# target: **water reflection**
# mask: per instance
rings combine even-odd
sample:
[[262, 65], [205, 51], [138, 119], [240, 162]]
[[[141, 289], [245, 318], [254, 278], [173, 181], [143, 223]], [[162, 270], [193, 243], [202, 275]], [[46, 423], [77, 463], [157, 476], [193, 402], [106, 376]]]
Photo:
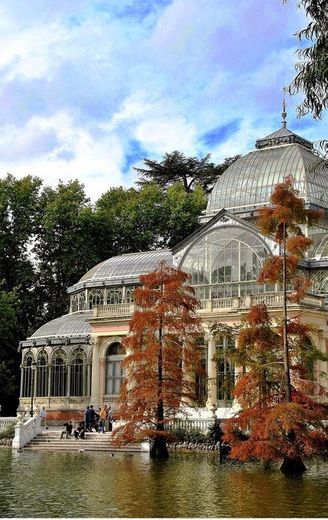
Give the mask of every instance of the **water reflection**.
[[90, 454], [86, 452], [64, 453], [14, 453], [4, 448], [0, 453], [0, 516], [7, 517], [200, 517], [328, 517], [328, 507], [325, 498], [328, 476], [328, 464], [312, 464], [302, 477], [295, 479], [287, 478], [274, 468], [265, 470], [259, 465], [226, 465], [220, 466], [215, 455], [200, 453], [173, 454], [168, 461], [151, 461], [147, 456], [139, 454], [115, 454], [114, 458], [107, 453]]

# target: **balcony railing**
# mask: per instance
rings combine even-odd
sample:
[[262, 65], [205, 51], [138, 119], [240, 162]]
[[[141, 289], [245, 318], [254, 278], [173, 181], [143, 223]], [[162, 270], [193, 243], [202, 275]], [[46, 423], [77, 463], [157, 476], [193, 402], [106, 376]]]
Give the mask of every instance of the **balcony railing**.
[[[281, 308], [283, 304], [283, 294], [281, 293], [268, 293], [242, 296], [238, 297], [226, 297], [224, 298], [200, 300], [200, 307], [197, 312], [201, 315], [207, 312], [219, 313], [222, 311], [233, 311], [249, 309], [251, 306], [263, 303], [269, 308]], [[93, 318], [127, 318], [131, 317], [136, 307], [134, 303], [123, 303], [121, 304], [110, 304], [94, 307], [93, 312]], [[322, 308], [324, 305], [324, 297], [307, 294], [302, 300], [300, 304], [317, 308]], [[295, 306], [295, 303], [288, 302], [288, 307]]]

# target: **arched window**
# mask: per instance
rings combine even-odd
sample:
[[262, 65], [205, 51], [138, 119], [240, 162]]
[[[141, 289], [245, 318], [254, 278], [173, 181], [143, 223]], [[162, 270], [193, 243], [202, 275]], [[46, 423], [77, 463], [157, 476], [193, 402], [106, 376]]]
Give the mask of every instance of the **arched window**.
[[196, 399], [197, 403], [201, 406], [205, 406], [206, 401], [207, 397], [207, 379], [206, 375], [207, 357], [207, 350], [203, 344], [204, 340], [198, 345], [200, 360], [201, 369], [199, 373], [196, 373]]
[[133, 303], [134, 301], [134, 291], [135, 287], [134, 286], [130, 286], [125, 288], [125, 302], [128, 303]]
[[85, 305], [85, 293], [84, 291], [78, 294], [78, 310], [80, 311], [85, 310], [86, 306]]
[[124, 370], [123, 372], [122, 362], [125, 356], [125, 352], [120, 342], [115, 342], [109, 346], [107, 351], [106, 358], [106, 372], [105, 395], [118, 395], [120, 391], [121, 384], [124, 376]]
[[229, 362], [225, 356], [225, 352], [228, 348], [232, 348], [234, 345], [234, 339], [224, 336], [220, 336], [216, 344], [216, 348], [218, 357], [217, 370], [217, 398], [220, 406], [230, 405], [233, 398], [232, 393], [234, 388], [235, 380], [235, 373], [234, 366]]
[[323, 295], [327, 295], [328, 293], [328, 271], [322, 270], [318, 270], [311, 273], [311, 277], [312, 285], [310, 289], [313, 294]]
[[66, 356], [64, 352], [59, 350], [54, 353], [53, 358], [52, 365], [51, 388], [51, 396], [67, 396], [67, 371]]
[[73, 351], [72, 356], [70, 375], [70, 396], [83, 396], [87, 395], [87, 370], [86, 357], [85, 353], [82, 348], [78, 348]]
[[22, 397], [29, 397], [31, 396], [32, 386], [32, 364], [34, 360], [33, 356], [31, 352], [28, 352], [25, 356], [24, 358], [22, 370], [23, 371], [22, 390]]
[[71, 310], [72, 312], [76, 312], [78, 309], [78, 295], [74, 294], [76, 295], [71, 296]]
[[96, 306], [101, 305], [103, 305], [104, 301], [104, 292], [101, 290], [95, 289], [93, 289], [89, 291], [88, 298], [88, 308], [91, 309]]
[[191, 275], [191, 283], [195, 287], [197, 298], [214, 300], [226, 297], [240, 296], [257, 293], [273, 289], [257, 283], [258, 276], [267, 255], [267, 249], [262, 240], [254, 233], [239, 226], [223, 226], [210, 232], [189, 249], [181, 263], [180, 268]]
[[47, 355], [45, 351], [41, 351], [38, 355], [36, 371], [36, 396], [40, 397], [44, 397], [48, 396], [48, 359]]
[[107, 290], [107, 304], [118, 304], [122, 303], [123, 299], [123, 289], [121, 288], [112, 288]]

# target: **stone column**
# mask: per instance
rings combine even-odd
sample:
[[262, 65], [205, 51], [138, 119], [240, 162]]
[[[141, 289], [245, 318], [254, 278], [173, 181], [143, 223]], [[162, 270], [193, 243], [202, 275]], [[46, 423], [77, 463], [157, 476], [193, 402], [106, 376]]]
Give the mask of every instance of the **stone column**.
[[208, 384], [208, 394], [207, 398], [206, 407], [210, 410], [214, 410], [217, 406], [217, 361], [213, 360], [216, 350], [216, 343], [213, 334], [208, 334], [204, 337], [207, 342], [208, 352], [207, 370]]
[[[322, 375], [322, 372], [327, 374], [328, 367], [328, 363], [317, 360], [314, 364], [313, 369], [313, 375], [314, 381], [317, 381], [321, 385], [327, 389], [326, 377]], [[318, 350], [324, 354], [327, 354], [326, 349], [326, 343], [324, 335], [322, 330], [318, 330], [317, 332], [312, 334], [311, 340], [314, 345], [317, 346]], [[317, 394], [319, 393], [319, 388], [316, 387], [314, 393]]]
[[92, 358], [92, 363], [91, 386], [91, 399], [90, 403], [94, 405], [95, 410], [99, 405], [99, 389], [100, 391], [99, 378], [100, 373], [99, 366], [99, 360], [100, 338], [96, 337], [93, 343]]
[[[183, 344], [181, 348], [181, 353], [182, 353], [181, 357], [182, 369], [182, 386], [185, 385], [184, 389], [189, 391], [195, 388], [195, 380], [196, 374], [191, 372], [190, 371], [190, 367], [187, 366], [185, 358], [185, 344]], [[186, 405], [191, 407], [194, 404], [192, 399], [188, 398], [184, 398], [185, 402]]]
[[21, 399], [23, 396], [23, 384], [24, 378], [23, 380], [24, 372], [24, 366], [22, 363], [20, 366], [20, 397]]

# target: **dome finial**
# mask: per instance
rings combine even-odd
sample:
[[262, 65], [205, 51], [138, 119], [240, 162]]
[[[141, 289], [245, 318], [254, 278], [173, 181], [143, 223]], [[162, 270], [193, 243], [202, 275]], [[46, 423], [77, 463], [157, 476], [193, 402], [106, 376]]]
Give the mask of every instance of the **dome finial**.
[[286, 96], [287, 88], [285, 87], [283, 87], [283, 94], [282, 111], [282, 127], [285, 128], [286, 128], [287, 123], [286, 120], [287, 115], [286, 108]]

